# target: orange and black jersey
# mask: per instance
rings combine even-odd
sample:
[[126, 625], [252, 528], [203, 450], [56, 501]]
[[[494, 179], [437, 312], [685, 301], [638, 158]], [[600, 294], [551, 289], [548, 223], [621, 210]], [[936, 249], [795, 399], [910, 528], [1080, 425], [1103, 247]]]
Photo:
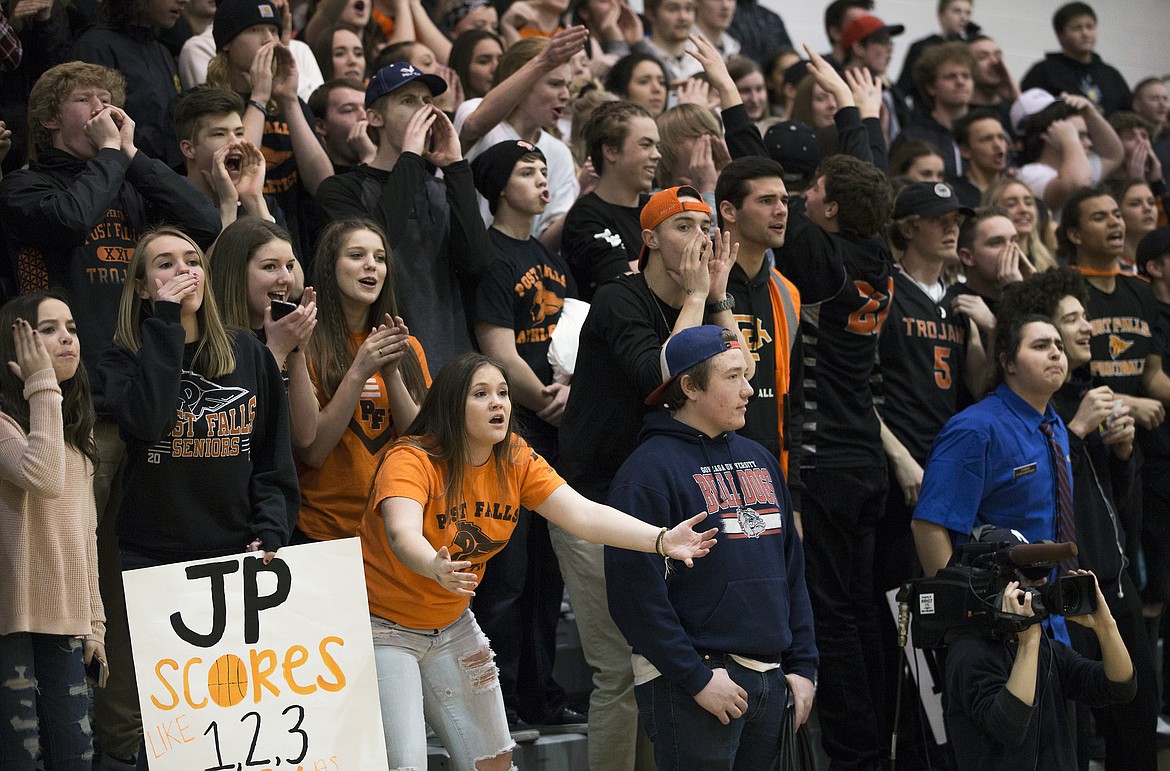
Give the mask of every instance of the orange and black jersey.
[[880, 426], [875, 413], [871, 380], [875, 366], [878, 335], [887, 316], [895, 287], [889, 268], [893, 261], [887, 246], [880, 238], [832, 235], [841, 245], [847, 277], [845, 284], [833, 298], [822, 303], [802, 305], [801, 326], [806, 365], [804, 386], [805, 412], [801, 468], [854, 468], [885, 465], [880, 439]]
[[952, 287], [937, 303], [900, 269], [893, 270], [894, 296], [879, 338], [880, 382], [876, 401], [882, 419], [920, 465], [925, 463], [935, 436], [965, 402], [965, 363], [968, 327], [967, 317], [953, 312], [950, 305], [956, 294]]

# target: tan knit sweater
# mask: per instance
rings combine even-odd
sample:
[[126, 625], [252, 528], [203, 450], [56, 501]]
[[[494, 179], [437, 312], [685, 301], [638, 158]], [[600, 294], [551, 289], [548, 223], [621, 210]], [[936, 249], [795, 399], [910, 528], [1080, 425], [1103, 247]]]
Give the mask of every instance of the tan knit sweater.
[[104, 642], [105, 616], [99, 592], [96, 547], [96, 512], [92, 487], [92, 467], [84, 455], [64, 442], [62, 419], [62, 395], [52, 368], [34, 373], [25, 383], [24, 395], [30, 405], [30, 433], [26, 436], [14, 419], [0, 412], [0, 634], [23, 632], [77, 636]]

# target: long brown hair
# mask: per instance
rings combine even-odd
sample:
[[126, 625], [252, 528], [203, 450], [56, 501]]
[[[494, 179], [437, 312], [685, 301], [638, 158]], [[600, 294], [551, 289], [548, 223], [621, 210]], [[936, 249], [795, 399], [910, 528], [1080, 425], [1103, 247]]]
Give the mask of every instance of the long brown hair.
[[192, 360], [192, 370], [210, 379], [222, 377], [234, 371], [236, 364], [234, 356], [233, 341], [236, 330], [228, 330], [222, 323], [211, 287], [211, 268], [201, 249], [190, 237], [177, 228], [166, 226], [150, 230], [140, 238], [131, 257], [120, 301], [118, 318], [113, 342], [135, 354], [141, 347], [141, 324], [153, 314], [153, 303], [140, 297], [138, 292], [145, 287], [146, 267], [146, 250], [153, 241], [162, 236], [173, 236], [187, 241], [198, 255], [204, 271], [204, 296], [196, 315], [199, 326], [199, 335], [195, 354]]
[[[96, 418], [91, 396], [89, 378], [84, 364], [79, 358], [77, 371], [72, 378], [59, 384], [63, 395], [62, 412], [65, 442], [88, 458], [95, 470], [99, 464], [99, 454], [92, 434]], [[24, 395], [24, 381], [17, 377], [8, 366], [0, 365], [0, 409], [15, 420], [26, 434], [30, 431], [30, 405]], [[0, 308], [0, 329], [12, 329], [17, 318], [25, 319], [35, 330], [39, 322], [39, 309], [43, 301], [53, 299], [69, 305], [64, 295], [49, 291], [24, 295], [13, 299]], [[17, 361], [12, 334], [0, 334], [0, 362]]]
[[250, 328], [250, 311], [248, 301], [248, 281], [247, 267], [253, 256], [262, 246], [277, 240], [291, 243], [291, 238], [287, 231], [274, 223], [255, 217], [242, 217], [223, 230], [207, 253], [208, 262], [214, 261], [216, 265], [214, 277], [209, 283], [221, 308], [224, 322], [229, 325], [242, 328]]
[[[477, 370], [486, 364], [498, 370], [507, 382], [507, 376], [502, 364], [494, 359], [478, 353], [468, 352], [448, 361], [435, 377], [417, 416], [403, 434], [401, 442], [420, 449], [436, 462], [445, 463], [447, 468], [447, 482], [443, 492], [447, 507], [457, 505], [469, 463], [469, 448], [466, 424], [466, 408], [468, 393]], [[515, 435], [514, 412], [511, 412], [505, 438], [493, 446], [491, 456], [501, 488], [505, 486], [508, 469], [514, 460], [513, 439]]]
[[[383, 324], [386, 313], [392, 317], [398, 315], [395, 290], [396, 280], [394, 261], [384, 233], [378, 225], [367, 219], [355, 218], [336, 221], [330, 224], [321, 234], [315, 255], [312, 284], [317, 291], [318, 325], [309, 343], [308, 358], [319, 385], [328, 398], [332, 398], [356, 356], [357, 350], [347, 326], [336, 276], [336, 267], [348, 235], [356, 230], [367, 230], [378, 236], [387, 252], [386, 277], [379, 295], [369, 307], [364, 325], [366, 329]], [[398, 367], [408, 392], [417, 403], [422, 403], [427, 390], [420, 362], [412, 347], [408, 347]]]

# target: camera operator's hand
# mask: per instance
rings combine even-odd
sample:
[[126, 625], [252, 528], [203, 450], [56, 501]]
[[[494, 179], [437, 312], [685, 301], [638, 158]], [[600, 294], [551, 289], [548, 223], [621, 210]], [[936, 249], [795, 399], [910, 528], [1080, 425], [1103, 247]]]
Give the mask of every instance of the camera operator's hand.
[[[1034, 623], [1017, 634], [1019, 643], [1011, 671], [1005, 686], [1009, 693], [1028, 706], [1033, 706], [1035, 702], [1036, 679], [1041, 638], [1041, 628], [1039, 623]], [[1005, 613], [1028, 617], [1035, 616], [1032, 606], [1032, 593], [1022, 588], [1017, 580], [1008, 583], [1002, 595], [1001, 610]]]
[[[1021, 587], [1019, 581], [1013, 581], [1008, 583], [1003, 592], [1001, 603], [1001, 610], [1005, 613], [1031, 618], [1035, 615], [1032, 605], [1033, 593]], [[1038, 640], [1040, 635], [1040, 624], [1033, 624], [1017, 634], [1021, 642], [1033, 639]]]
[[1035, 615], [1032, 605], [1032, 593], [1020, 587], [1020, 581], [1012, 581], [1007, 584], [1002, 594], [1000, 610], [1005, 613], [1027, 617], [1031, 617]]
[[1090, 571], [1078, 569], [1070, 572], [1070, 575], [1083, 575], [1093, 576], [1095, 589], [1097, 597], [1097, 610], [1090, 614], [1073, 616], [1066, 616], [1068, 620], [1090, 629], [1097, 629], [1104, 625], [1115, 625], [1114, 619], [1097, 583], [1095, 575]]
[[[1131, 658], [1121, 637], [1116, 623], [1104, 598], [1094, 574], [1094, 581], [1097, 599], [1097, 609], [1091, 614], [1066, 617], [1071, 621], [1093, 630], [1097, 638], [1106, 677], [1114, 683], [1129, 683], [1135, 675]], [[1073, 575], [1093, 575], [1089, 570], [1074, 570]]]

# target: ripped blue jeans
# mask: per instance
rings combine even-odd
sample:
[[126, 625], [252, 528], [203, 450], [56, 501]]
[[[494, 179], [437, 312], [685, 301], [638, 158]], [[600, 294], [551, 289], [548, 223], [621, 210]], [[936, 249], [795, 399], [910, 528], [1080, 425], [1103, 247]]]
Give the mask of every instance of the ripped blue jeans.
[[0, 767], [6, 771], [33, 771], [39, 760], [55, 771], [89, 771], [92, 765], [93, 746], [89, 715], [89, 692], [84, 673], [82, 640], [75, 637], [21, 632], [0, 636]]
[[425, 721], [434, 729], [449, 753], [455, 771], [475, 771], [477, 761], [492, 758], [511, 750], [514, 745], [509, 732], [494, 656], [471, 611], [467, 609], [453, 624], [438, 630], [414, 630], [378, 617], [372, 617], [374, 652], [389, 767], [396, 771], [423, 771], [428, 765]]

